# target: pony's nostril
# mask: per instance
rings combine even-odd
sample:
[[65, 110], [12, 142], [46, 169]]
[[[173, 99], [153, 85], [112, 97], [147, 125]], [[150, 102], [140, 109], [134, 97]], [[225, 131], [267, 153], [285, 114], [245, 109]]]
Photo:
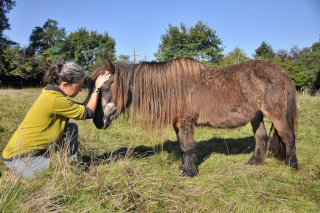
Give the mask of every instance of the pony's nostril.
[[103, 120], [104, 125], [107, 121], [107, 119], [103, 119]]

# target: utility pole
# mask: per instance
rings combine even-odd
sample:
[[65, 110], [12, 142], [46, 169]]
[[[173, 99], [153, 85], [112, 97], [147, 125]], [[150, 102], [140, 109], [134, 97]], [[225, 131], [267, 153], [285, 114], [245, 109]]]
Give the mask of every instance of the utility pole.
[[136, 55], [135, 54], [135, 45], [134, 48], [134, 56], [133, 54], [134, 58], [134, 65], [136, 60], [135, 57], [136, 56], [144, 56], [145, 57], [145, 61], [146, 61], [147, 55], [150, 55], [148, 54]]
[[135, 63], [135, 45], [134, 47], [134, 65]]
[[[135, 52], [135, 45], [134, 47], [134, 56], [133, 54], [134, 58], [134, 65], [135, 63], [135, 55], [136, 57]], [[139, 56], [138, 54], [137, 56]]]
[[141, 55], [145, 57], [145, 62], [147, 58], [147, 55], [150, 56], [149, 54], [142, 54], [144, 55]]

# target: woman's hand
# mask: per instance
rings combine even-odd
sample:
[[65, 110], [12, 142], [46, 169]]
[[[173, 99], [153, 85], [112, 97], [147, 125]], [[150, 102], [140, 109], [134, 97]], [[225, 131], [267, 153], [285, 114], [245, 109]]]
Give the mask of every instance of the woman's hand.
[[100, 88], [101, 88], [104, 83], [108, 81], [111, 75], [107, 70], [104, 74], [100, 74], [100, 76], [96, 79], [95, 86], [95, 87]]
[[[98, 101], [99, 94], [95, 92], [92, 92], [91, 96], [86, 106], [89, 107], [92, 111], [94, 115], [96, 108]], [[100, 88], [101, 88], [104, 83], [108, 81], [111, 75], [107, 70], [106, 73], [102, 74], [97, 78], [95, 83], [95, 87]]]

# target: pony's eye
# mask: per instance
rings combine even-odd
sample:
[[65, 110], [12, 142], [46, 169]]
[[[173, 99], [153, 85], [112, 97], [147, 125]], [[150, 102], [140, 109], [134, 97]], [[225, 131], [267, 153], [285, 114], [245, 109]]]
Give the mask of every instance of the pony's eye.
[[108, 93], [110, 89], [111, 88], [105, 88], [101, 90], [105, 93]]

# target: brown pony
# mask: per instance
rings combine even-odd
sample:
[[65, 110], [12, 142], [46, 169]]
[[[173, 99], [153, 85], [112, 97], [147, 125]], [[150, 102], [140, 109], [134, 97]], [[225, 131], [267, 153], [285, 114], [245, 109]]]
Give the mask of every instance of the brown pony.
[[[188, 176], [194, 176], [199, 173], [195, 163], [195, 143], [193, 135], [195, 126], [203, 125], [218, 128], [233, 128], [245, 125], [250, 121], [253, 128], [256, 145], [251, 159], [248, 164], [255, 165], [264, 163], [266, 151], [265, 144], [267, 133], [263, 120], [264, 115], [268, 117], [272, 122], [275, 129], [273, 137], [273, 151], [280, 160], [285, 156], [287, 166], [299, 169], [296, 155], [295, 136], [294, 132], [297, 125], [297, 113], [295, 89], [288, 74], [271, 63], [259, 60], [251, 61], [219, 69], [209, 68], [202, 63], [188, 57], [182, 57], [170, 61], [162, 62], [142, 62], [136, 65], [122, 65], [114, 63], [106, 59], [101, 60], [103, 65], [93, 73], [89, 81], [89, 87], [93, 86], [98, 75], [108, 70], [112, 75], [109, 81], [102, 86], [100, 98], [94, 118], [94, 122], [97, 128], [106, 129], [114, 119], [132, 105], [133, 122], [139, 113], [142, 125], [151, 129], [162, 127], [167, 124], [173, 125], [182, 151], [182, 164], [179, 168], [181, 172]], [[89, 100], [91, 93], [89, 93], [87, 100]]]

